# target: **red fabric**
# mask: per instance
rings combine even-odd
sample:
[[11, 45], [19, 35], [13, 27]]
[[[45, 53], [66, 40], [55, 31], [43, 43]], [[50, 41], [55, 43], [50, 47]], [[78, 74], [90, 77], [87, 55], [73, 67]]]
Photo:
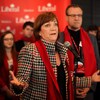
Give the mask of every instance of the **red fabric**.
[[32, 43], [36, 42], [35, 41], [35, 37], [33, 36], [29, 38], [22, 36], [21, 40]]
[[[82, 43], [82, 46], [84, 58], [84, 62], [85, 72], [85, 76], [91, 76], [96, 70], [96, 60], [93, 47], [87, 33], [81, 28], [80, 30], [80, 34]], [[70, 50], [68, 50], [67, 54], [68, 52], [69, 61], [69, 65], [68, 70], [70, 74], [70, 71], [74, 71], [74, 56]], [[64, 37], [65, 41], [69, 41], [72, 46], [72, 43], [70, 35], [68, 31], [67, 26], [64, 31]], [[72, 93], [73, 91], [72, 87], [73, 89], [72, 84], [68, 84], [71, 85], [69, 87], [71, 88], [69, 88]], [[70, 100], [73, 100], [72, 96], [70, 94]]]
[[62, 100], [61, 94], [59, 89], [58, 84], [56, 80], [56, 78], [53, 71], [52, 66], [49, 59], [48, 55], [46, 51], [46, 49], [44, 45], [40, 39], [38, 42], [37, 40], [35, 44], [38, 50], [43, 61], [44, 62], [47, 73], [47, 83], [48, 87], [47, 96], [47, 100]]
[[[0, 66], [0, 89], [4, 87], [6, 85], [9, 89], [9, 71], [8, 66], [7, 57], [5, 56], [4, 62], [4, 66]], [[17, 61], [14, 57], [13, 60], [13, 64], [14, 68], [13, 69], [15, 75], [17, 72]], [[2, 100], [3, 97], [4, 99], [4, 93], [3, 95], [0, 91], [0, 100]]]

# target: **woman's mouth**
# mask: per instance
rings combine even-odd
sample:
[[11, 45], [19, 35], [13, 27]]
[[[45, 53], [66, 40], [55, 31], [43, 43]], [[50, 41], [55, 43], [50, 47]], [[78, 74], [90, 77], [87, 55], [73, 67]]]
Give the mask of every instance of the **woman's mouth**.
[[56, 33], [52, 33], [49, 35], [56, 35]]

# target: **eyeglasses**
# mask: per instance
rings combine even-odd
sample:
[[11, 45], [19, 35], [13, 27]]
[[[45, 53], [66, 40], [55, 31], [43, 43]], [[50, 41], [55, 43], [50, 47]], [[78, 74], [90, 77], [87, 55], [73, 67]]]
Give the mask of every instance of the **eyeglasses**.
[[78, 17], [80, 18], [84, 15], [80, 14], [70, 14], [66, 16], [74, 17], [73, 18], [77, 16]]
[[6, 38], [3, 40], [8, 41], [10, 40], [11, 41], [15, 40], [12, 38]]

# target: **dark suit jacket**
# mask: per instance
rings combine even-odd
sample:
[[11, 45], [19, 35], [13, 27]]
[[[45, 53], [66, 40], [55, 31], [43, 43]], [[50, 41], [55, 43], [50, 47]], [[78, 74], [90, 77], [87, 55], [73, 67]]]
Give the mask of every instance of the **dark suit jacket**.
[[23, 40], [19, 40], [15, 42], [15, 47], [17, 52], [21, 52], [19, 51], [23, 48], [22, 47], [26, 46], [25, 45]]
[[100, 57], [99, 53], [98, 44], [95, 36], [94, 36], [90, 34], [89, 35], [90, 39], [93, 45], [96, 58], [97, 64], [97, 69], [100, 69]]
[[[91, 41], [93, 45], [96, 58], [97, 65], [97, 69], [100, 69], [100, 61], [98, 48], [97, 41], [95, 37], [96, 36], [90, 35], [89, 36]], [[61, 31], [60, 36], [58, 40], [59, 42], [64, 43], [64, 32], [62, 32]], [[95, 91], [96, 87], [96, 83], [93, 83], [92, 88], [91, 86], [91, 90]], [[91, 98], [91, 100], [92, 100], [92, 99]]]

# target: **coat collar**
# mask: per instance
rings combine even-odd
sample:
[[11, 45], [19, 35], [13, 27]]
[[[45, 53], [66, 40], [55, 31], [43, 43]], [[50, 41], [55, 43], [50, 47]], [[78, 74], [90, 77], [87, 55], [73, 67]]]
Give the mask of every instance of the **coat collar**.
[[45, 46], [48, 53], [53, 54], [55, 54], [56, 51], [60, 54], [61, 60], [64, 65], [65, 65], [65, 61], [67, 60], [68, 65], [69, 63], [69, 59], [67, 53], [68, 48], [67, 50], [66, 46], [65, 48], [63, 44], [57, 41], [58, 42], [52, 43], [47, 41], [43, 39], [41, 39], [41, 40]]

